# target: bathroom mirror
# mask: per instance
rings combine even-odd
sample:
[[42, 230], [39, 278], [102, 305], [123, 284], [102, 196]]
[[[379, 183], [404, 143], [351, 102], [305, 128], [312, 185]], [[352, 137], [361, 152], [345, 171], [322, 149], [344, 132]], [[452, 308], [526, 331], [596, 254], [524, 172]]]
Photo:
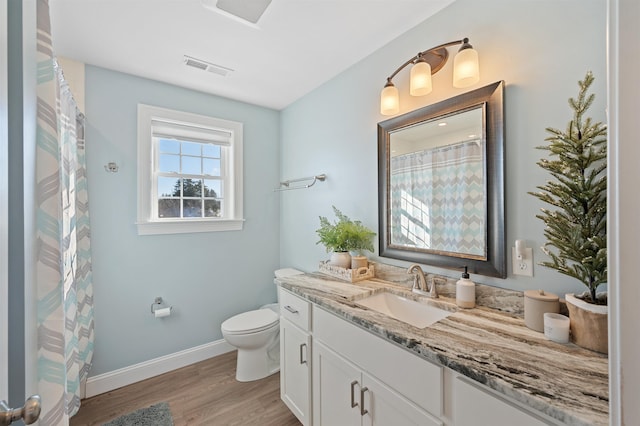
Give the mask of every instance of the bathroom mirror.
[[504, 81], [493, 84], [378, 123], [379, 195], [380, 256], [440, 267], [461, 269], [466, 265], [471, 273], [506, 278], [504, 198], [504, 136], [503, 99]]

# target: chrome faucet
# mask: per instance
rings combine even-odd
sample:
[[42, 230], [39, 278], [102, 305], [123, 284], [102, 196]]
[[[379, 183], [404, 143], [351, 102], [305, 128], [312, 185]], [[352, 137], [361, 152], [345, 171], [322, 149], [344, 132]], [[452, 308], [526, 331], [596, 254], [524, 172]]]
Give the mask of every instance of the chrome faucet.
[[407, 273], [410, 274], [416, 272], [418, 273], [414, 277], [414, 282], [412, 288], [412, 292], [433, 298], [438, 298], [435, 280], [432, 281], [431, 288], [429, 289], [424, 273], [420, 266], [417, 264], [413, 264], [408, 268]]

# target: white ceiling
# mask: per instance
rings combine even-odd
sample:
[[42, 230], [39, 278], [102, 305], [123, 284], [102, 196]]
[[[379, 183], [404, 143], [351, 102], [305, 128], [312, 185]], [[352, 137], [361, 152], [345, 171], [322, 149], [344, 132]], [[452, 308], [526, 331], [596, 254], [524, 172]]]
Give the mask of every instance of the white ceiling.
[[[200, 0], [49, 0], [55, 54], [78, 61], [275, 109], [282, 109], [454, 1], [450, 0], [273, 0], [256, 25], [250, 25], [203, 7]], [[185, 66], [183, 61], [184, 54], [234, 70], [227, 77]]]

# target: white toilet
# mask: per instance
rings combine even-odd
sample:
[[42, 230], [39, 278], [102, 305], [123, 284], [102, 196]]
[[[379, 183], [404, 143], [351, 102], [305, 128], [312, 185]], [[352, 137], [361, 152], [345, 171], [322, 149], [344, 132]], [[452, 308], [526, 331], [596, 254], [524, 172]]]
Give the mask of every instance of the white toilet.
[[[279, 305], [276, 303], [263, 306], [259, 309], [246, 312], [236, 315], [224, 321], [221, 326], [222, 335], [228, 343], [238, 349], [237, 358], [236, 379], [241, 382], [247, 382], [261, 379], [279, 371]], [[275, 270], [276, 278], [302, 274], [302, 272], [291, 268]]]

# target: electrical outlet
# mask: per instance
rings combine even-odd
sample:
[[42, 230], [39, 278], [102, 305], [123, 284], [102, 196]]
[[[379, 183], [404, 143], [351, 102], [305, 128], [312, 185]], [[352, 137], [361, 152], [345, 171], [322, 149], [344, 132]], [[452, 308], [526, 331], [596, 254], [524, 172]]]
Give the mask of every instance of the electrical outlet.
[[514, 275], [533, 276], [533, 252], [532, 248], [524, 248], [524, 259], [517, 259], [515, 247], [512, 247], [512, 257], [513, 273]]

